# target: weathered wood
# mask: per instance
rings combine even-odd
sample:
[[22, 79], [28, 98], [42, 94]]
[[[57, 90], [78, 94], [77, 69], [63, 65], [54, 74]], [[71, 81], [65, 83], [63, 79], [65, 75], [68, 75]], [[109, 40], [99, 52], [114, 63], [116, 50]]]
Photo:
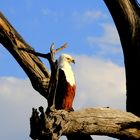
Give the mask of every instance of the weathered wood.
[[[108, 108], [92, 108], [88, 109], [78, 111], [70, 112], [69, 112], [62, 110], [58, 110], [48, 113], [50, 114], [45, 114], [45, 120], [46, 120], [45, 124], [45, 128], [41, 130], [43, 136], [47, 135], [47, 138], [49, 134], [51, 136], [53, 135], [58, 138], [62, 135], [86, 134], [93, 135], [103, 135], [110, 136], [115, 138], [134, 139], [140, 139], [140, 118], [136, 116], [131, 113], [129, 113]], [[34, 136], [33, 134], [32, 132], [32, 136]]]
[[124, 59], [126, 75], [126, 79], [127, 99], [127, 111], [134, 113], [136, 115], [140, 116], [140, 107], [139, 109], [140, 103], [139, 99], [140, 85], [140, 8], [136, 0], [104, 0], [104, 1], [110, 12], [113, 18], [119, 34], [121, 42], [124, 55]]
[[[115, 138], [134, 139], [140, 139], [140, 119], [132, 114], [107, 108], [98, 108], [93, 109], [88, 109], [79, 111], [69, 112], [62, 110], [46, 112], [49, 114], [42, 113], [39, 115], [37, 110], [34, 110], [34, 113], [31, 118], [31, 126], [33, 125], [35, 129], [31, 131], [33, 138], [37, 137], [41, 140], [48, 138], [58, 139], [61, 135], [72, 136], [76, 139], [81, 136], [98, 135], [105, 135], [110, 136]], [[111, 13], [114, 20], [119, 33], [122, 46], [124, 54], [124, 58], [126, 71], [127, 99], [127, 110], [139, 116], [140, 116], [139, 88], [140, 78], [140, 28], [139, 7], [136, 2], [136, 0], [104, 0], [107, 6]], [[35, 50], [24, 41], [24, 40], [10, 24], [1, 12], [0, 14], [0, 43], [10, 52], [20, 65], [26, 73], [30, 79], [34, 88], [42, 95], [47, 99], [48, 87], [50, 78], [50, 74], [41, 61], [37, 56], [32, 53], [29, 53], [23, 50], [30, 50], [33, 52]], [[38, 131], [39, 131], [38, 135], [33, 135]], [[42, 125], [43, 121], [45, 125]], [[69, 139], [73, 140], [72, 137]], [[41, 125], [39, 124], [41, 120]], [[42, 118], [45, 120], [44, 122]]]
[[23, 69], [28, 76], [35, 90], [40, 91], [38, 92], [46, 98], [47, 98], [47, 90], [49, 82], [50, 76], [49, 72], [48, 71], [43, 64], [39, 58], [33, 54], [29, 53], [25, 51], [22, 51], [22, 49], [26, 49], [34, 51], [35, 50], [24, 41], [24, 40], [17, 32], [8, 21], [1, 12], [0, 14], [0, 43], [12, 54], [15, 59]]

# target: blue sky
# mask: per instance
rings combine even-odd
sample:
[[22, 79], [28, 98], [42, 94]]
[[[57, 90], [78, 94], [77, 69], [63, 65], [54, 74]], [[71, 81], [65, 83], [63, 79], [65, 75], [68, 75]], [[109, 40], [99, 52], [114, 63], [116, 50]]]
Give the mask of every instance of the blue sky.
[[[54, 42], [57, 48], [67, 41], [69, 47], [64, 50], [63, 53], [68, 53], [74, 56], [76, 60], [76, 65], [73, 67], [77, 83], [77, 92], [74, 103], [74, 107], [77, 109], [89, 107], [108, 106], [119, 109], [125, 110], [125, 75], [122, 50], [119, 39], [115, 26], [109, 13], [103, 1], [104, 0], [89, 0], [85, 1], [78, 0], [74, 1], [62, 0], [57, 1], [55, 0], [31, 0], [13, 1], [5, 0], [4, 2], [1, 0], [0, 9], [15, 28], [30, 45], [38, 51], [44, 53], [48, 52], [50, 45]], [[6, 51], [2, 45], [0, 45], [0, 102], [1, 117], [0, 122], [0, 137], [5, 140], [23, 140], [28, 139], [29, 127], [29, 119], [32, 107], [42, 105], [46, 106], [46, 101], [38, 93], [33, 90], [29, 81], [26, 75], [11, 55]], [[97, 140], [109, 140], [109, 137], [98, 137]], [[41, 59], [47, 66], [48, 64], [47, 60]], [[7, 123], [4, 123], [3, 119], [8, 119]], [[10, 112], [11, 116], [6, 116]]]

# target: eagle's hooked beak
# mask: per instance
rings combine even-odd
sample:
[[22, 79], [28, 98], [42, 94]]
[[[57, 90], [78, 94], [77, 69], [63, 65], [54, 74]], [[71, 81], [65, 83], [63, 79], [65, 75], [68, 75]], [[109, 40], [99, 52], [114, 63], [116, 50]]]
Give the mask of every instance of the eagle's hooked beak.
[[72, 63], [76, 64], [75, 63], [75, 60], [73, 58]]

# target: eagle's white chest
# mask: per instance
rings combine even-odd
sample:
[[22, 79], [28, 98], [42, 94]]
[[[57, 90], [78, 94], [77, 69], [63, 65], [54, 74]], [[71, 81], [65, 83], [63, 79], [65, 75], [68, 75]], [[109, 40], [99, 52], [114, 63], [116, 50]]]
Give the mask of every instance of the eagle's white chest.
[[71, 86], [75, 85], [75, 79], [74, 74], [72, 70], [71, 66], [68, 62], [62, 61], [64, 62], [60, 63], [59, 62], [58, 69], [62, 69], [64, 71], [66, 78], [66, 79], [70, 84]]

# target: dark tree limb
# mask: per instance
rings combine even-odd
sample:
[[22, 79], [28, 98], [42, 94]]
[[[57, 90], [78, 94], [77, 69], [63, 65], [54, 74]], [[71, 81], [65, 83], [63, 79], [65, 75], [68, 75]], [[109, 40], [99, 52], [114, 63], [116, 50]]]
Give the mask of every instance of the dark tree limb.
[[46, 95], [50, 78], [50, 74], [41, 61], [38, 57], [32, 54], [26, 52], [24, 52], [19, 49], [26, 49], [34, 51], [32, 50], [35, 50], [24, 41], [24, 40], [17, 32], [7, 20], [1, 12], [0, 14], [0, 43], [12, 54], [15, 59], [23, 69], [29, 78], [35, 90], [37, 90], [40, 94], [46, 98], [47, 98], [47, 95]]
[[[92, 109], [87, 109], [79, 111], [69, 112], [62, 110], [56, 110], [47, 114], [44, 115], [46, 121], [44, 125], [45, 126], [42, 130], [37, 128], [37, 130], [31, 131], [31, 136], [35, 138], [37, 132], [39, 129], [40, 137], [48, 138], [50, 136], [54, 135], [54, 139], [52, 140], [57, 140], [62, 135], [73, 135], [78, 134], [82, 135], [86, 134], [93, 135], [105, 135], [120, 139], [120, 138], [127, 139], [140, 139], [140, 118], [135, 116], [133, 114], [107, 108], [90, 108]], [[40, 120], [42, 119], [38, 116], [37, 117], [32, 115], [31, 120]], [[38, 121], [37, 122], [37, 126], [35, 126], [31, 128], [35, 128], [40, 125], [38, 125]]]
[[136, 115], [140, 116], [140, 107], [139, 109], [140, 103], [139, 97], [140, 87], [139, 89], [140, 85], [140, 8], [136, 0], [104, 0], [104, 1], [110, 12], [113, 18], [119, 34], [121, 42], [124, 55], [124, 59], [126, 75], [126, 80], [127, 100], [127, 111], [134, 113]]
[[66, 48], [67, 47], [67, 43], [65, 43], [60, 47], [56, 49], [54, 49], [54, 43], [53, 43], [50, 48], [50, 52], [45, 54], [43, 53], [38, 52], [32, 49], [26, 48], [19, 48], [19, 50], [25, 51], [25, 52], [33, 54], [36, 56], [37, 56], [48, 59], [48, 60], [51, 66], [52, 61], [53, 62], [55, 62], [55, 57], [54, 59], [55, 56], [54, 55], [60, 51]]

